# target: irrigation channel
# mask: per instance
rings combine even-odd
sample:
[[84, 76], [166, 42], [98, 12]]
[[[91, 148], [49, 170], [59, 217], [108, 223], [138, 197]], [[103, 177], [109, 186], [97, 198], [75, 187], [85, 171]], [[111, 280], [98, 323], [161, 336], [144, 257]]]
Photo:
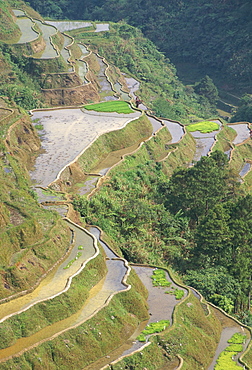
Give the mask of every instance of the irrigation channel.
[[[33, 292], [12, 300], [1, 305], [0, 316], [1, 322], [28, 309], [39, 302], [53, 298], [67, 290], [70, 286], [73, 277], [81, 272], [88, 261], [95, 257], [98, 253], [97, 240], [105, 252], [108, 271], [104, 279], [91, 290], [89, 298], [79, 311], [67, 318], [53, 324], [28, 337], [18, 339], [13, 346], [0, 350], [0, 361], [5, 361], [9, 358], [23, 352], [68, 330], [79, 325], [88, 319], [104, 306], [113, 295], [125, 289], [129, 289], [126, 278], [130, 268], [134, 269], [149, 292], [148, 301], [150, 317], [148, 322], [142, 323], [138, 329], [126, 343], [115, 351], [107, 358], [102, 358], [89, 368], [94, 370], [143, 348], [146, 344], [137, 341], [136, 338], [146, 324], [164, 319], [169, 320], [172, 326], [172, 315], [175, 305], [179, 302], [174, 295], [164, 293], [164, 288], [153, 287], [151, 277], [154, 269], [146, 266], [128, 266], [127, 261], [118, 258], [114, 253], [101, 239], [99, 228], [91, 227], [87, 230], [82, 229], [70, 221], [66, 220], [74, 236], [74, 242], [70, 254], [56, 267], [52, 270]], [[38, 122], [43, 124], [42, 139], [43, 152], [37, 159], [34, 171], [31, 171], [31, 177], [36, 185], [36, 190], [40, 201], [51, 201], [56, 203], [62, 201], [63, 195], [51, 195], [43, 191], [40, 186], [46, 187], [56, 179], [64, 168], [77, 159], [101, 133], [123, 128], [129, 121], [138, 118], [141, 113], [137, 112], [128, 115], [108, 114], [99, 114], [95, 112], [87, 112], [80, 109], [56, 109], [56, 110], [33, 111], [34, 126]], [[177, 143], [184, 136], [184, 128], [178, 123], [164, 119], [162, 123], [153, 117], [149, 117], [153, 130], [153, 134], [165, 124], [172, 136], [171, 143]], [[221, 351], [227, 346], [227, 340], [234, 333], [242, 330], [237, 325], [229, 326], [223, 330], [221, 338], [214, 360], [208, 370], [213, 370], [216, 359]], [[167, 279], [171, 281], [173, 288], [179, 287], [171, 279], [167, 272]], [[84, 247], [80, 256], [76, 259], [80, 245]], [[109, 168], [100, 169], [101, 174], [105, 174]], [[60, 205], [57, 209], [64, 216]], [[65, 267], [74, 260], [69, 269]], [[205, 148], [200, 155], [206, 155]], [[185, 298], [188, 291], [183, 289]], [[174, 363], [174, 369], [178, 367], [178, 363]], [[235, 129], [239, 130], [238, 124]], [[241, 140], [245, 139], [243, 134]], [[196, 296], [201, 297], [194, 292]]]

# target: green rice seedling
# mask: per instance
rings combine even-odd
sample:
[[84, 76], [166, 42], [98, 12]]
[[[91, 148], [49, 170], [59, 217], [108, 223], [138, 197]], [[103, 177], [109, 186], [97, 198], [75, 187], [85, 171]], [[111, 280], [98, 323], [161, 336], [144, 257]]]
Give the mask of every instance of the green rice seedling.
[[242, 344], [230, 344], [226, 349], [226, 351], [233, 352], [240, 352], [244, 349], [243, 348]]
[[246, 339], [246, 335], [241, 333], [236, 333], [228, 340], [228, 343], [230, 343], [240, 344], [244, 343], [245, 339]]
[[166, 278], [165, 273], [165, 271], [161, 269], [158, 269], [153, 271], [153, 275], [151, 277], [153, 285], [153, 286], [157, 286], [168, 287], [171, 285], [171, 281], [170, 283]]
[[184, 295], [184, 291], [180, 289], [176, 289], [174, 293], [176, 299], [178, 300], [182, 299]]
[[215, 122], [207, 121], [201, 121], [203, 122], [194, 123], [196, 124], [191, 124], [187, 126], [187, 130], [191, 132], [198, 131], [199, 131], [202, 133], [207, 133], [218, 130], [219, 129], [219, 125]]
[[80, 252], [78, 252], [75, 258], [75, 259], [73, 259], [70, 261], [69, 262], [64, 268], [64, 269], [68, 269], [75, 261], [76, 260], [79, 258], [81, 258], [79, 257], [83, 254]]
[[146, 336], [145, 335], [141, 333], [137, 338], [138, 341], [141, 342], [145, 342], [146, 340]]
[[145, 342], [146, 340], [146, 336], [149, 335], [156, 333], [159, 333], [165, 330], [170, 324], [169, 320], [162, 320], [157, 322], [148, 324], [142, 332], [137, 338], [137, 340], [141, 342]]
[[93, 110], [99, 112], [113, 112], [127, 114], [132, 113], [133, 111], [128, 103], [124, 101], [107, 101], [109, 102], [104, 102], [90, 105], [86, 105], [83, 107], [87, 110]]
[[217, 364], [215, 365], [214, 370], [237, 370], [242, 368], [236, 364], [233, 360], [233, 357], [238, 353], [236, 352], [231, 352], [223, 351], [217, 360]]

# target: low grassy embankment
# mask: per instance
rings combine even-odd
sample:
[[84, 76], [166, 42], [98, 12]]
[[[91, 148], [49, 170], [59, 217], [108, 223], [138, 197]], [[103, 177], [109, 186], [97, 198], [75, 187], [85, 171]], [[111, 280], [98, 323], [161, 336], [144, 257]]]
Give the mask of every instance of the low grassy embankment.
[[81, 369], [100, 358], [108, 354], [113, 350], [117, 348], [127, 340], [141, 321], [147, 319], [148, 315], [146, 307], [146, 292], [137, 275], [132, 271], [127, 281], [133, 287], [129, 290], [115, 295], [107, 307], [105, 307], [89, 320], [74, 329], [70, 330], [50, 341], [42, 344], [26, 352], [17, 358], [5, 362], [1, 364], [1, 370], [20, 367], [24, 369], [32, 367], [36, 367], [36, 369], [42, 369], [46, 366], [51, 368], [56, 366], [62, 370], [77, 369]]
[[244, 357], [241, 359], [250, 367], [248, 368], [252, 368], [252, 345], [251, 343], [248, 351]]
[[170, 177], [175, 169], [179, 167], [187, 167], [193, 160], [195, 152], [195, 141], [193, 137], [189, 134], [186, 134], [180, 142], [176, 144], [170, 145], [168, 145], [169, 151], [171, 152], [167, 158], [163, 161], [162, 162], [163, 172], [164, 172], [166, 176]]
[[217, 140], [214, 146], [213, 150], [219, 150], [225, 152], [229, 150], [236, 135], [236, 131], [225, 124], [221, 129], [221, 130], [217, 135]]
[[[245, 159], [247, 159], [252, 160], [252, 141], [251, 139], [244, 144], [235, 146], [235, 148], [233, 152], [232, 159], [230, 163], [230, 169], [234, 171], [238, 175], [245, 163]], [[252, 175], [251, 171], [247, 174], [244, 179], [244, 183], [240, 186], [245, 189], [246, 193], [251, 193], [252, 189]]]

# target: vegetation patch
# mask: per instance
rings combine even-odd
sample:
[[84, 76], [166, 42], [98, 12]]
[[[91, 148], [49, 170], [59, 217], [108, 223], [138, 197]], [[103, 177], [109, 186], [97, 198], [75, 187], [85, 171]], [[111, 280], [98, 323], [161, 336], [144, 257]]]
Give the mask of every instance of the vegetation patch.
[[158, 269], [153, 271], [153, 275], [151, 277], [153, 285], [154, 286], [169, 287], [171, 284], [172, 283], [167, 280], [165, 275], [166, 275], [164, 270], [160, 269]]
[[128, 103], [124, 101], [107, 101], [109, 102], [104, 102], [90, 105], [86, 105], [83, 107], [87, 110], [93, 110], [99, 112], [113, 112], [127, 114], [132, 113], [133, 111]]
[[142, 332], [137, 338], [140, 342], [142, 342], [146, 341], [146, 336], [149, 335], [156, 333], [159, 333], [165, 330], [170, 324], [169, 320], [160, 320], [160, 321], [153, 323], [148, 324], [144, 330]]
[[184, 297], [184, 291], [180, 289], [175, 289], [175, 291], [173, 287], [172, 286], [171, 290], [167, 291], [165, 291], [166, 294], [170, 294], [175, 296], [176, 300], [179, 300]]
[[216, 370], [223, 370], [228, 369], [232, 370], [239, 369], [240, 367], [233, 359], [237, 354], [238, 353], [242, 351], [243, 349], [242, 342], [243, 344], [246, 338], [246, 335], [241, 333], [235, 333], [228, 341], [230, 344], [220, 355], [217, 360], [217, 362], [214, 368]]
[[233, 352], [240, 352], [244, 349], [243, 348], [242, 344], [230, 344], [226, 349], [226, 351]]
[[235, 333], [228, 341], [228, 343], [236, 344], [240, 344], [244, 343], [245, 339], [246, 339], [246, 335], [241, 333]]
[[233, 357], [238, 353], [236, 352], [231, 352], [225, 351], [223, 352], [222, 352], [217, 360], [217, 363], [214, 368], [216, 370], [227, 370], [225, 369], [234, 370], [242, 368], [233, 361]]
[[70, 261], [69, 262], [64, 268], [64, 269], [68, 269], [78, 258], [81, 258], [79, 257], [83, 254], [80, 252], [78, 252], [75, 258]]
[[190, 132], [200, 131], [202, 133], [207, 133], [218, 130], [219, 129], [219, 125], [215, 122], [209, 121], [201, 121], [203, 122], [194, 123], [196, 124], [191, 124], [187, 126], [187, 130]]
[[36, 124], [34, 127], [38, 130], [43, 130], [44, 128], [45, 127], [41, 124]]

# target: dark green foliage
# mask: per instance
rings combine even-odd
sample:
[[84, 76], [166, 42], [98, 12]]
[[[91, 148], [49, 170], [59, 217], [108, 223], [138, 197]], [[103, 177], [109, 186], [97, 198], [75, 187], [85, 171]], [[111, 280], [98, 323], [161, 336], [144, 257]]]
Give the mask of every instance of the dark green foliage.
[[226, 312], [230, 314], [232, 313], [234, 308], [233, 301], [225, 296], [219, 294], [215, 294], [209, 298], [210, 301], [217, 306], [221, 308]]
[[[131, 165], [132, 158], [128, 157], [124, 163], [128, 168], [123, 171], [119, 171], [111, 177], [109, 186], [103, 186], [97, 194], [88, 201], [83, 197], [76, 197], [74, 201], [74, 205], [80, 212], [87, 222], [97, 224], [109, 234], [112, 238], [117, 239], [124, 254], [128, 260], [136, 262], [158, 262], [162, 264], [164, 260], [173, 260], [181, 261], [182, 257], [187, 252], [186, 242], [183, 236], [188, 233], [188, 221], [180, 214], [173, 216], [164, 208], [163, 204], [158, 204], [158, 184], [164, 176], [159, 166], [149, 161], [135, 167]], [[170, 246], [177, 246], [180, 251], [174, 258], [168, 248]]]
[[212, 80], [209, 76], [205, 76], [202, 80], [194, 85], [194, 89], [196, 93], [205, 97], [209, 100], [210, 103], [215, 104], [218, 98], [218, 91]]
[[160, 188], [165, 207], [174, 213], [182, 210], [187, 217], [188, 215], [193, 222], [198, 222], [199, 218], [208, 214], [209, 210], [219, 201], [225, 198], [227, 190], [226, 174], [227, 159], [226, 155], [220, 152], [214, 152], [208, 157], [202, 157], [194, 166], [187, 169], [178, 169], [172, 176], [169, 182], [161, 185]]
[[197, 290], [201, 292], [204, 297], [208, 300], [215, 294], [217, 294], [225, 296], [233, 301], [234, 301], [241, 291], [240, 285], [238, 281], [233, 277], [229, 273], [227, 268], [223, 266], [215, 266], [217, 267], [202, 268], [198, 270], [188, 270], [185, 277], [185, 283], [196, 288]]
[[231, 118], [230, 122], [241, 122], [243, 121], [248, 122], [252, 122], [252, 95], [246, 94], [248, 95], [243, 96], [243, 97], [240, 101], [240, 105], [237, 110]]
[[230, 218], [228, 210], [221, 204], [217, 203], [213, 209], [210, 209], [208, 215], [202, 219], [200, 223], [197, 228], [195, 236], [195, 241], [197, 246], [194, 249], [195, 259], [196, 259], [195, 263], [200, 266], [204, 266], [221, 265], [229, 266], [232, 261], [231, 244], [231, 230], [229, 226], [229, 222]]
[[[174, 61], [189, 61], [200, 65], [214, 73], [225, 74], [245, 83], [251, 83], [251, 68], [252, 64], [251, 39], [252, 30], [251, 23], [251, 4], [249, 0], [226, 1], [206, 0], [200, 1], [194, 0], [172, 1], [166, 2], [158, 0], [154, 3], [148, 0], [143, 3], [132, 0], [123, 0], [119, 1], [111, 0], [94, 1], [80, 0], [73, 2], [69, 0], [59, 0], [56, 5], [52, 0], [44, 0], [40, 2], [30, 0], [29, 3], [42, 14], [46, 16], [73, 19], [83, 19], [119, 21], [124, 18], [128, 23], [141, 29], [145, 35], [150, 39], [170, 58]], [[123, 35], [128, 37], [127, 32]]]
[[23, 108], [27, 109], [32, 109], [37, 108], [42, 106], [42, 97], [40, 93], [40, 88], [37, 80], [32, 78], [30, 74], [30, 70], [32, 69], [30, 65], [30, 60], [17, 52], [14, 52], [14, 49], [3, 43], [0, 47], [0, 55], [2, 54], [5, 63], [9, 65], [9, 74], [4, 75], [4, 79], [2, 81], [0, 89], [0, 95], [9, 97], [8, 98], [12, 101]]

